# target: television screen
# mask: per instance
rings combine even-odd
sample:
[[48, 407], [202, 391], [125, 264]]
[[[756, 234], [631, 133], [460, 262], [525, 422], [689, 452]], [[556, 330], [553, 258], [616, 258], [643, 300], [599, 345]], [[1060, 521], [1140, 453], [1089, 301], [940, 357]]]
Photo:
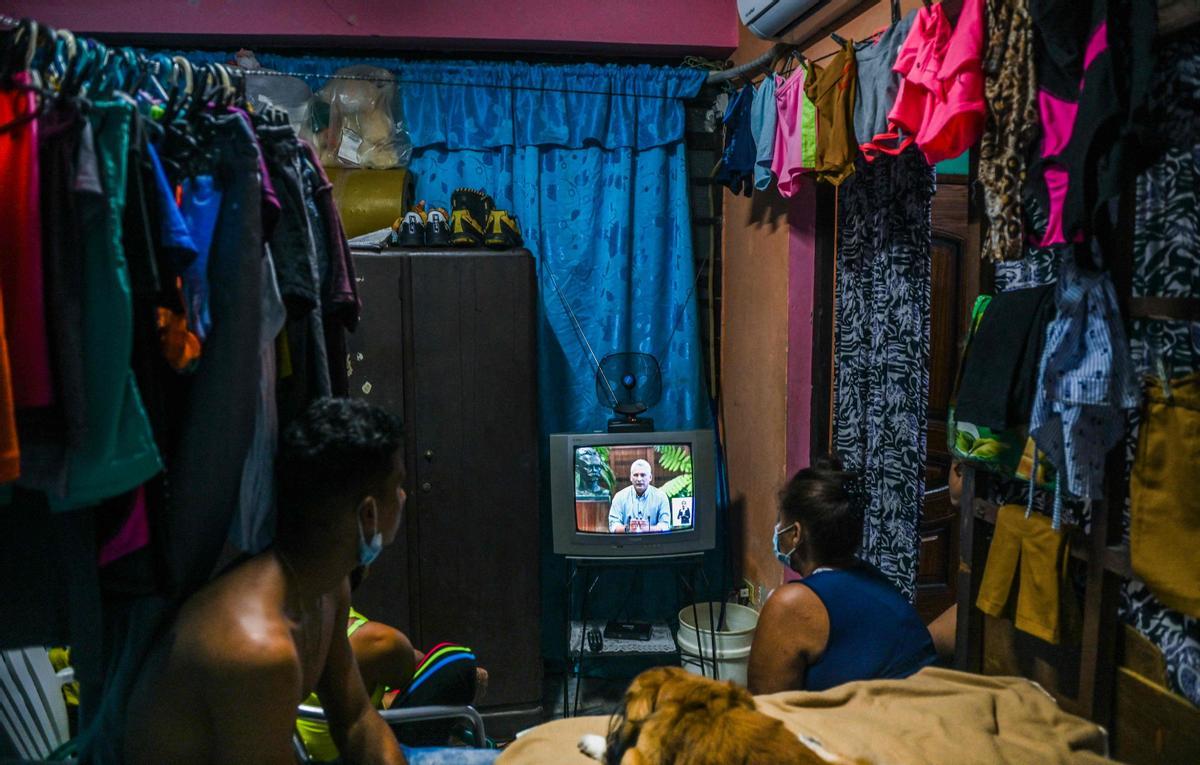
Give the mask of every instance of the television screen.
[[656, 443], [652, 444], [577, 446], [574, 451], [575, 485], [575, 523], [577, 532], [589, 534], [659, 534], [691, 530], [694, 524], [693, 511], [694, 483], [691, 443]]
[[692, 555], [712, 549], [715, 543], [716, 513], [715, 434], [710, 430], [615, 433], [559, 433], [550, 435], [551, 517], [555, 553], [581, 559], [620, 558], [642, 559]]

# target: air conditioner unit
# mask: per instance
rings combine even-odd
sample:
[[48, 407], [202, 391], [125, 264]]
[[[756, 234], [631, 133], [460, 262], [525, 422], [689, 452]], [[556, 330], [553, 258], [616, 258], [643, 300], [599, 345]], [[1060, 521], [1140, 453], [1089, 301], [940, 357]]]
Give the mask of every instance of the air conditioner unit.
[[854, 17], [876, 4], [876, 0], [738, 0], [739, 15], [743, 24], [754, 34], [760, 38], [777, 40], [802, 47], [834, 31]]

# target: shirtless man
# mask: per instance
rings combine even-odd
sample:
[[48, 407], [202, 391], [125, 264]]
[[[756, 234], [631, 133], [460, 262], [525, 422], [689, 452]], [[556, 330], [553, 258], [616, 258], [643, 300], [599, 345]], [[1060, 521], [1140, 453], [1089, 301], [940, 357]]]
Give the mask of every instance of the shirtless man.
[[278, 459], [279, 497], [276, 545], [217, 578], [188, 600], [144, 667], [130, 699], [124, 747], [127, 763], [195, 763], [228, 762], [292, 765], [295, 761], [291, 743], [298, 705], [314, 688], [319, 693], [338, 749], [347, 763], [405, 763], [404, 757], [391, 731], [371, 705], [346, 634], [346, 617], [350, 604], [349, 573], [358, 565], [368, 565], [397, 534], [406, 497], [399, 422], [386, 412], [356, 399], [326, 399], [316, 402], [285, 434]]

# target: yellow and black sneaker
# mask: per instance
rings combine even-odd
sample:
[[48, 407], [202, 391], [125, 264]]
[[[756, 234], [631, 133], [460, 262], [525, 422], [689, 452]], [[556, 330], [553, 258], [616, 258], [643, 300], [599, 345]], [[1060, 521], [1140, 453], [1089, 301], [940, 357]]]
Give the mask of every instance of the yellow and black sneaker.
[[427, 215], [425, 211], [425, 203], [423, 200], [407, 212], [399, 222], [399, 228], [394, 235], [399, 247], [421, 247], [425, 246]]
[[436, 207], [429, 210], [425, 231], [425, 241], [427, 246], [436, 247], [450, 246], [451, 240], [450, 217], [445, 209], [441, 207]]
[[494, 206], [493, 199], [481, 190], [461, 188], [454, 191], [451, 198], [452, 210], [450, 221], [450, 240], [453, 245], [463, 247], [474, 247], [483, 244], [485, 231], [484, 227]]
[[485, 237], [486, 247], [498, 249], [511, 249], [519, 247], [523, 244], [522, 236], [517, 217], [504, 210], [492, 210], [488, 218]]

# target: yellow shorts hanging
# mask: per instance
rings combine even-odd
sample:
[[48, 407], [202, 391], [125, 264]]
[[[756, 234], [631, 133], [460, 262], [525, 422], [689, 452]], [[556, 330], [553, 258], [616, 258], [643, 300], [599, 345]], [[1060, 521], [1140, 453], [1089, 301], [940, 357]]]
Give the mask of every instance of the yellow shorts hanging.
[[1200, 373], [1169, 381], [1170, 397], [1166, 394], [1160, 381], [1152, 380], [1148, 386], [1130, 485], [1131, 513], [1130, 548], [1132, 569], [1164, 605], [1192, 617], [1200, 617]]
[[1060, 591], [1065, 573], [1066, 553], [1065, 535], [1053, 530], [1050, 518], [1035, 512], [1029, 518], [1025, 518], [1026, 508], [1018, 505], [1005, 505], [999, 510], [976, 605], [985, 613], [998, 617], [1002, 615], [1009, 600], [1013, 581], [1020, 566], [1020, 581], [1014, 622], [1015, 628], [1057, 645], [1061, 636], [1060, 609]]

